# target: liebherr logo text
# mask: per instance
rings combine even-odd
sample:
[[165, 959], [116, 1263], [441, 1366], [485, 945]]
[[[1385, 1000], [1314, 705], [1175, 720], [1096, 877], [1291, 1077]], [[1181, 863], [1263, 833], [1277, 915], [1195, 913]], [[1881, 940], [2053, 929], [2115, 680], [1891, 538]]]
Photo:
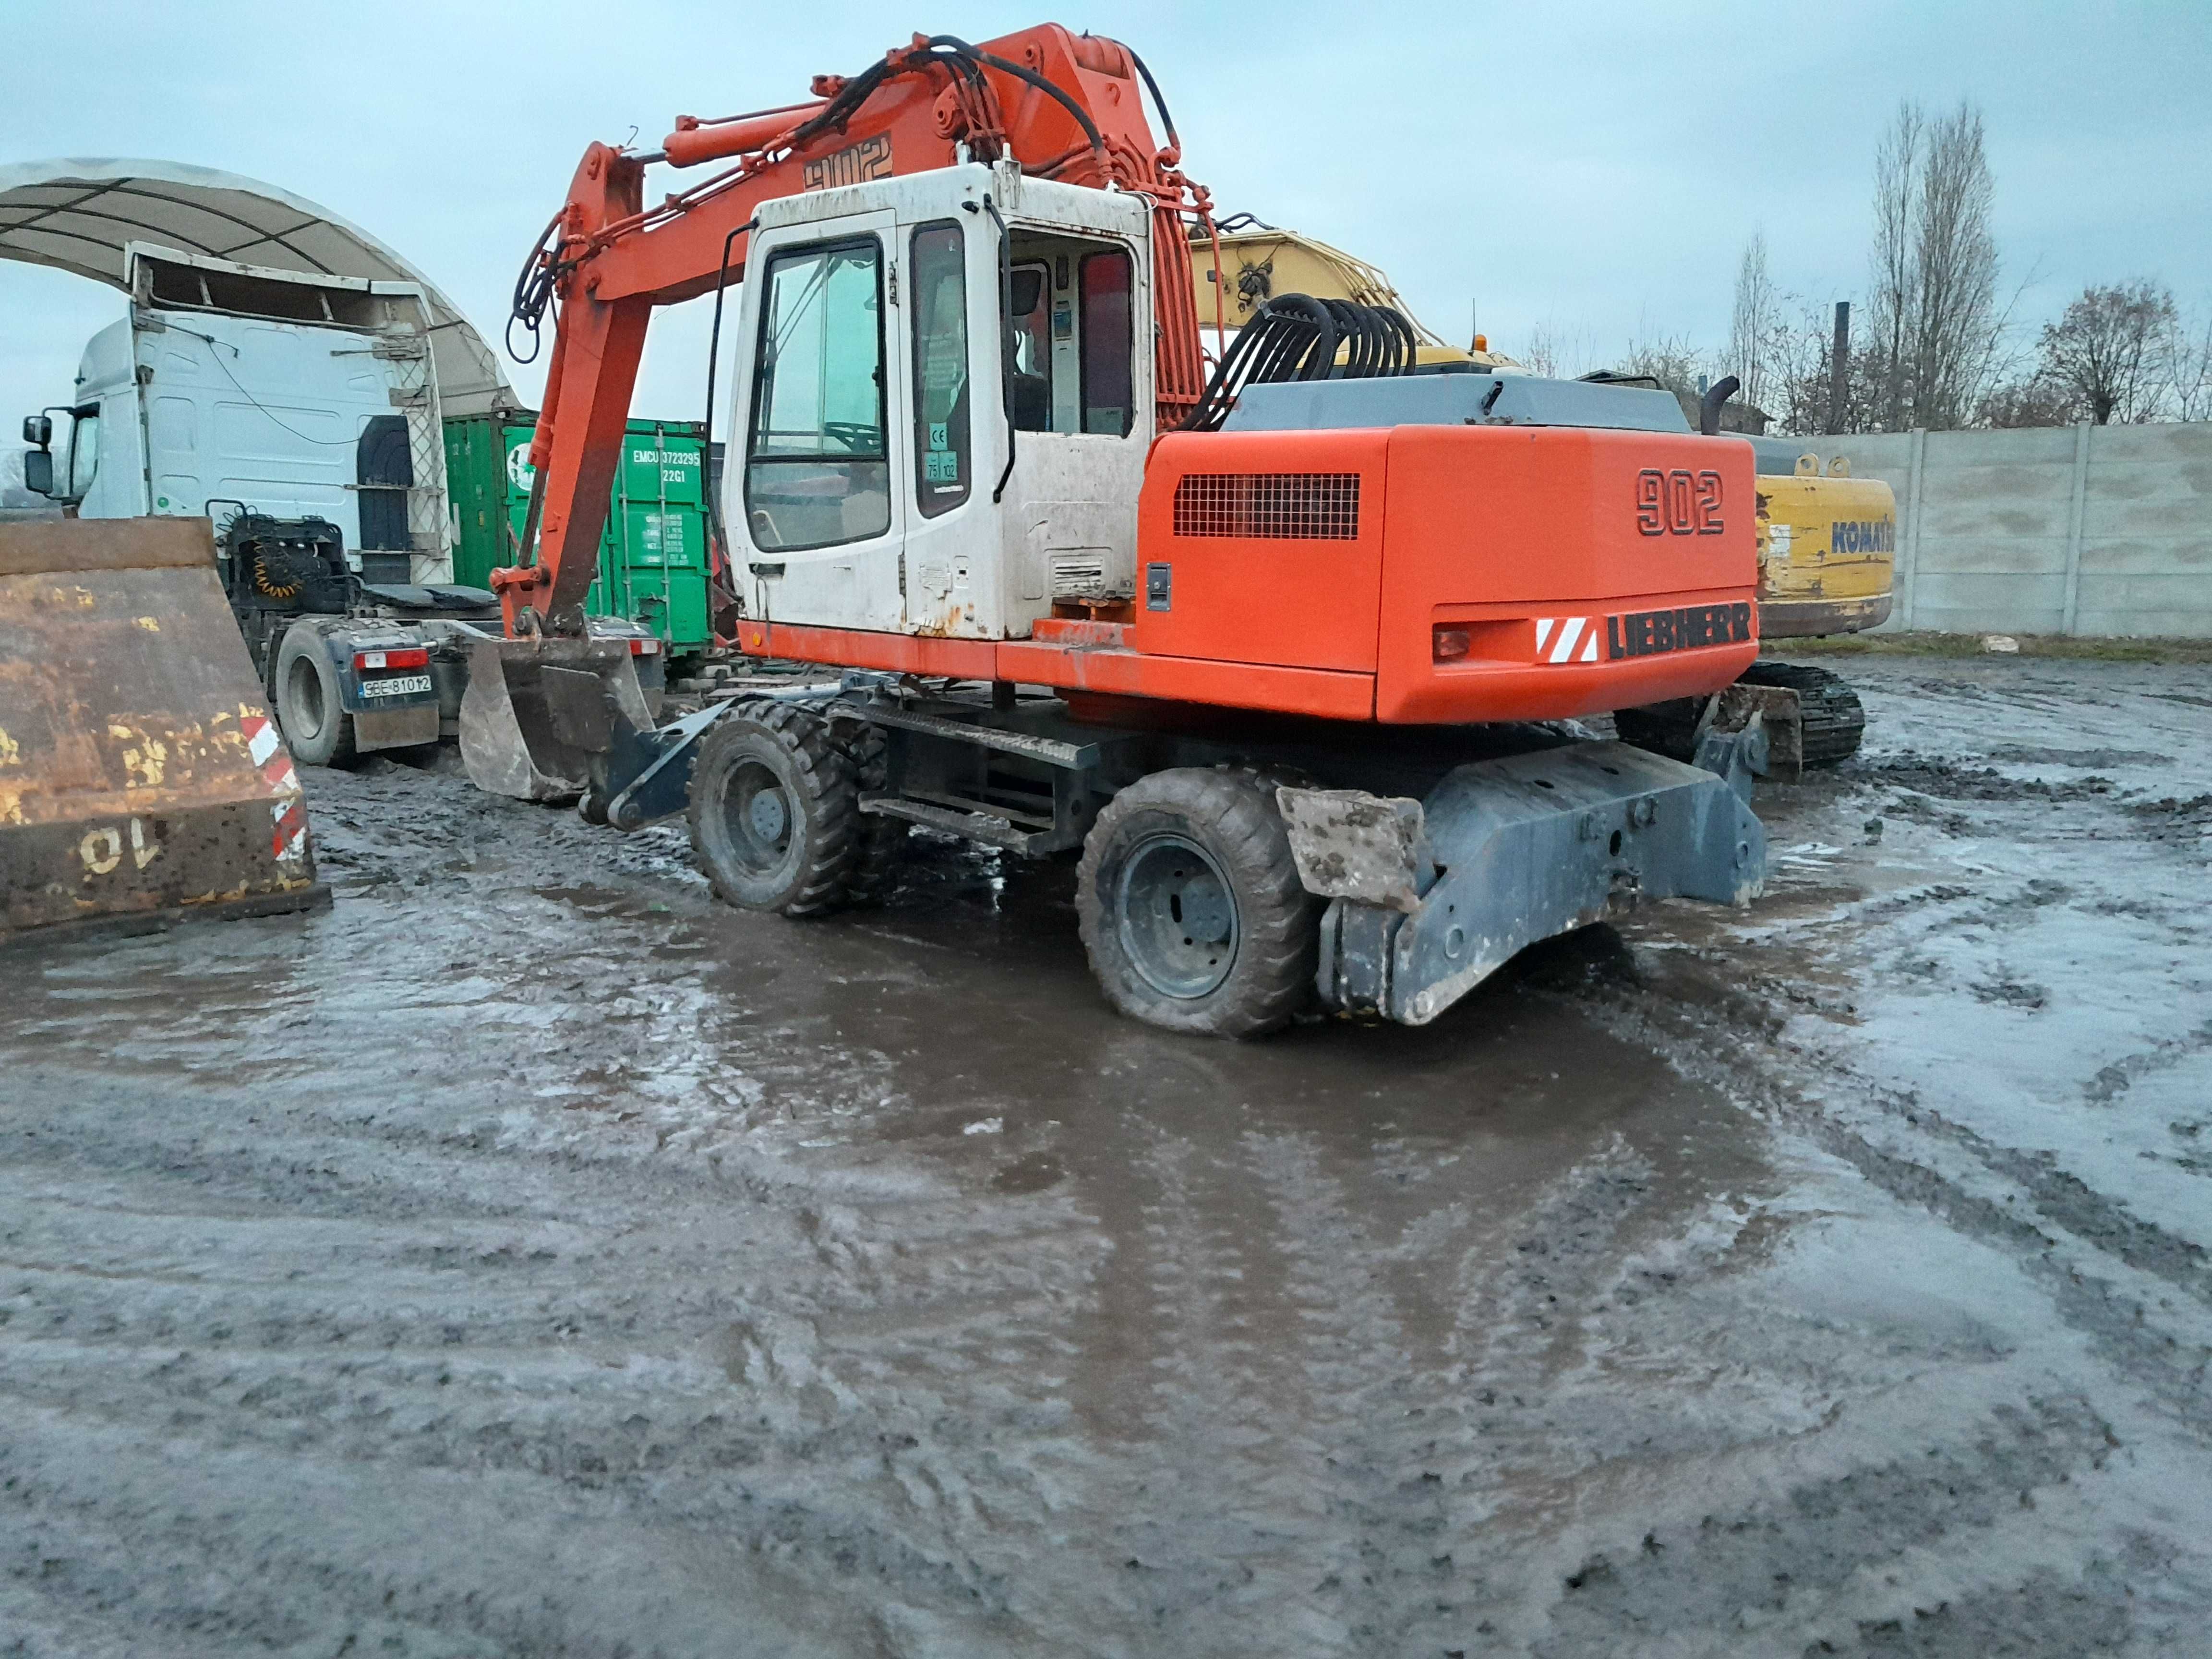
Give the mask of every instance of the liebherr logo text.
[[804, 163], [802, 173], [802, 189], [811, 191], [891, 176], [892, 169], [891, 138], [886, 134], [869, 137], [821, 158]]
[[1722, 477], [1717, 471], [1646, 468], [1638, 473], [1636, 484], [1635, 507], [1637, 528], [1644, 536], [1676, 535], [1717, 535], [1723, 532]]
[[1747, 603], [1705, 605], [1607, 617], [1607, 655], [1612, 659], [1672, 652], [1721, 644], [1749, 642], [1753, 636], [1752, 607]]

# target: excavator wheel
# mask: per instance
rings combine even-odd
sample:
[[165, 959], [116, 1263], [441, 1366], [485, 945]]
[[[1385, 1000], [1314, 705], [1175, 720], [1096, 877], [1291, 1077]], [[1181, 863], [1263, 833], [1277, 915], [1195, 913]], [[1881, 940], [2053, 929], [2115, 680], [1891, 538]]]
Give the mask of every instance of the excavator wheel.
[[1862, 701], [1840, 676], [1820, 667], [1761, 659], [1739, 677], [1741, 683], [1795, 690], [1799, 695], [1802, 732], [1802, 763], [1807, 766], [1833, 766], [1848, 758], [1859, 750], [1866, 720]]
[[719, 896], [736, 907], [801, 918], [824, 914], [844, 903], [862, 846], [863, 829], [854, 767], [848, 755], [833, 741], [828, 723], [810, 711], [766, 698], [741, 702], [720, 720], [701, 743], [690, 791], [689, 820], [696, 858]]
[[338, 674], [322, 647], [321, 639], [312, 623], [296, 623], [283, 635], [272, 678], [277, 721], [294, 760], [301, 763], [337, 768], [351, 768], [357, 757], [353, 719], [343, 708]]
[[1249, 772], [1179, 768], [1154, 774], [1122, 790], [1101, 811], [1086, 839], [1079, 869], [1078, 911], [1080, 933], [1096, 977], [1117, 1011], [1150, 1024], [1191, 1034], [1237, 1037], [1259, 1036], [1286, 1024], [1314, 994], [1321, 902], [1301, 884], [1285, 829], [1273, 798], [1273, 781]]
[[[848, 901], [855, 907], [880, 903], [896, 880], [912, 827], [908, 821], [881, 814], [863, 814], [860, 820], [860, 848], [848, 886]], [[884, 788], [888, 781], [887, 739], [883, 728], [862, 723], [839, 721], [835, 736], [854, 767], [856, 781], [862, 794]]]

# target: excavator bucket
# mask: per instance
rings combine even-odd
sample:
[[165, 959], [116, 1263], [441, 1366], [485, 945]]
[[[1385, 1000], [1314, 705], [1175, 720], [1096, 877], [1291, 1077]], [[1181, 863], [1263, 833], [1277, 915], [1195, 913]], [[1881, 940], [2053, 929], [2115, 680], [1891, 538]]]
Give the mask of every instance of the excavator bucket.
[[329, 890], [316, 882], [301, 790], [217, 579], [210, 526], [205, 520], [142, 519], [0, 525], [0, 938], [96, 922], [154, 927], [195, 914], [270, 914], [326, 905]]
[[472, 647], [468, 683], [460, 710], [459, 744], [467, 775], [479, 789], [528, 800], [558, 803], [593, 792], [605, 797], [610, 756], [629, 735], [651, 729], [658, 712], [659, 684], [647, 687], [639, 675], [630, 636], [485, 640]]

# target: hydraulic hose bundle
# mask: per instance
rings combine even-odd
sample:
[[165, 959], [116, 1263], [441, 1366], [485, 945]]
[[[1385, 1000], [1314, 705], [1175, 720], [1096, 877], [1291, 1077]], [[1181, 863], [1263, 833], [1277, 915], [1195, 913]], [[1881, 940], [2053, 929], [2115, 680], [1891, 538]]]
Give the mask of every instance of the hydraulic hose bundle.
[[1316, 380], [1388, 377], [1412, 373], [1415, 364], [1416, 336], [1408, 319], [1395, 308], [1288, 294], [1264, 301], [1224, 354], [1194, 410], [1177, 430], [1218, 430], [1244, 386]]

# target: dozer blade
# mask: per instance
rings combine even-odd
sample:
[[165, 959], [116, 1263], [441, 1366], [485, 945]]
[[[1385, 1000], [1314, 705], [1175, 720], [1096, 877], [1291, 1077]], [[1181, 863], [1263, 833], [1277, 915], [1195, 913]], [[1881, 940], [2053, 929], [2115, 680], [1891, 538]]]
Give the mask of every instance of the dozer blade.
[[467, 774], [478, 788], [526, 800], [556, 802], [574, 799], [605, 779], [606, 758], [622, 720], [634, 732], [650, 729], [656, 715], [639, 680], [627, 638], [544, 638], [482, 641], [472, 647], [469, 678], [460, 710], [459, 744]]
[[0, 525], [0, 938], [95, 922], [156, 927], [190, 914], [270, 914], [327, 904], [328, 890], [316, 882], [301, 787], [217, 579], [210, 527], [204, 520], [146, 519]]

